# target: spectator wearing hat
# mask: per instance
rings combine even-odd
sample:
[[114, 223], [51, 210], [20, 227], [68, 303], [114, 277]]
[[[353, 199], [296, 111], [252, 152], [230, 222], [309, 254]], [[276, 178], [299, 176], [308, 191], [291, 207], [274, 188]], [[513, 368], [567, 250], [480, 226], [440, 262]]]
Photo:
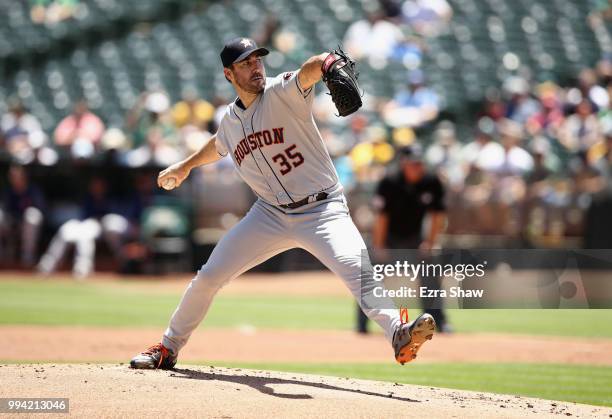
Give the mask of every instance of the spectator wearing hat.
[[604, 108], [609, 108], [610, 102], [610, 98], [606, 89], [598, 84], [598, 75], [595, 69], [590, 68], [586, 68], [581, 70], [578, 76], [578, 89], [580, 90], [582, 97], [590, 101], [595, 109], [597, 111]]
[[131, 135], [133, 152], [126, 154], [126, 163], [130, 166], [141, 166], [151, 161], [163, 166], [171, 164], [179, 160], [182, 156], [179, 147], [179, 137], [176, 129], [172, 122], [169, 112], [170, 108], [170, 100], [166, 93], [158, 91], [142, 94], [139, 101], [128, 115], [126, 125], [128, 131]]
[[524, 131], [522, 126], [516, 122], [505, 118], [497, 123], [497, 128], [500, 138], [499, 142], [491, 141], [483, 148], [476, 163], [478, 167], [488, 178], [492, 187], [485, 206], [481, 207], [481, 221], [487, 228], [488, 234], [501, 234], [512, 236], [520, 232], [518, 223], [521, 204], [526, 195], [526, 186], [524, 177], [533, 170], [534, 164], [533, 156], [521, 146], [524, 139]]
[[464, 177], [464, 173], [461, 160], [461, 152], [462, 148], [457, 139], [454, 124], [449, 121], [444, 121], [439, 124], [434, 133], [434, 142], [427, 150], [425, 154], [425, 161], [429, 167], [434, 168], [436, 172], [440, 177], [444, 184], [449, 185], [452, 189], [457, 190], [463, 186]]
[[504, 91], [511, 97], [506, 108], [506, 117], [511, 120], [516, 122], [521, 125], [526, 123], [529, 118], [541, 110], [541, 104], [532, 96], [530, 83], [524, 78], [516, 76], [511, 76], [504, 83]]
[[526, 124], [527, 131], [533, 136], [541, 134], [556, 137], [557, 133], [565, 118], [561, 96], [561, 88], [553, 82], [545, 82], [537, 86], [537, 96], [541, 105], [540, 110], [529, 117]]
[[500, 142], [490, 142], [482, 149], [477, 163], [481, 169], [495, 174], [500, 177], [513, 176], [520, 176], [529, 172], [533, 167], [533, 159], [529, 152], [521, 147], [521, 143], [524, 138], [524, 131], [522, 126], [514, 121], [505, 119], [498, 122], [497, 129], [500, 135]]
[[424, 125], [437, 118], [440, 108], [440, 100], [438, 94], [432, 89], [425, 85], [425, 76], [421, 70], [415, 70], [409, 73], [407, 88], [399, 91], [393, 99], [382, 110], [384, 119], [387, 124], [393, 127], [403, 126], [418, 127]]
[[[439, 248], [439, 235], [444, 230], [446, 216], [445, 189], [437, 175], [427, 173], [423, 160], [422, 151], [418, 144], [399, 149], [400, 170], [385, 177], [378, 185], [374, 205], [377, 212], [373, 230], [372, 246], [374, 256], [384, 254], [384, 249], [416, 249], [424, 259], [430, 259], [432, 249]], [[424, 310], [434, 317], [440, 330], [448, 332], [450, 328], [443, 310], [441, 300], [428, 298], [422, 301]], [[357, 329], [359, 333], [367, 333], [366, 319], [359, 309]], [[427, 277], [428, 288], [440, 288], [442, 279]]]
[[466, 174], [469, 174], [472, 169], [476, 167], [476, 163], [482, 150], [492, 141], [495, 134], [495, 123], [490, 117], [484, 116], [478, 120], [474, 140], [464, 145], [461, 150], [461, 158]]
[[407, 0], [402, 3], [401, 9], [403, 18], [417, 34], [427, 37], [434, 37], [442, 33], [448, 28], [447, 24], [451, 20], [453, 13], [452, 6], [445, 0]]
[[343, 44], [350, 55], [356, 59], [361, 59], [366, 58], [373, 62], [382, 63], [392, 55], [394, 47], [405, 38], [401, 28], [385, 17], [384, 13], [380, 10], [376, 10], [368, 13], [365, 19], [357, 20], [349, 26], [343, 40]]
[[451, 194], [448, 200], [449, 206], [453, 208], [449, 213], [449, 223], [453, 228], [453, 232], [470, 233], [479, 232], [488, 233], [496, 223], [494, 215], [488, 209], [487, 205], [495, 187], [492, 174], [483, 168], [487, 161], [485, 155], [494, 151], [498, 154], [503, 153], [503, 148], [495, 139], [497, 134], [495, 121], [487, 115], [478, 120], [474, 140], [463, 146], [461, 150], [461, 158], [464, 174], [463, 188]]
[[601, 129], [599, 121], [594, 111], [593, 104], [587, 99], [583, 99], [576, 107], [575, 113], [569, 116], [561, 126], [559, 134], [559, 141], [570, 151], [574, 152], [586, 150], [595, 144], [599, 139], [601, 133]]
[[12, 155], [17, 156], [21, 155], [24, 151], [31, 150], [36, 136], [44, 136], [39, 120], [34, 115], [30, 114], [20, 99], [14, 98], [9, 101], [9, 111], [3, 115], [0, 121], [0, 137], [4, 143], [3, 147], [9, 151]]

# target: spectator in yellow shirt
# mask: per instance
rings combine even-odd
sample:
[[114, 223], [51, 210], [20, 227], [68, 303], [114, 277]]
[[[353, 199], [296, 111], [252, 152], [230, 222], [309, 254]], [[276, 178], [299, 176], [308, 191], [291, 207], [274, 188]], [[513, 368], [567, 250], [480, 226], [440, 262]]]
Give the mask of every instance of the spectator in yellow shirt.
[[172, 116], [175, 126], [181, 128], [188, 125], [194, 126], [200, 129], [209, 131], [209, 127], [208, 125], [212, 120], [214, 115], [215, 109], [213, 105], [207, 101], [197, 97], [197, 92], [190, 90], [183, 94], [183, 100], [175, 104], [172, 110]]

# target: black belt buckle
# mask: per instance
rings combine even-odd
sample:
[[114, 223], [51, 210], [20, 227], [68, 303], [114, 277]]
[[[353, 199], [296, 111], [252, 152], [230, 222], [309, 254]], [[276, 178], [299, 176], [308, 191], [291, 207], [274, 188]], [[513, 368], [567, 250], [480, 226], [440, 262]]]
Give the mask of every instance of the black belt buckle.
[[[312, 202], [317, 202], [326, 199], [329, 195], [325, 192], [321, 192], [315, 195], [311, 195], [299, 201], [293, 202], [289, 204], [280, 205], [281, 208], [288, 209], [296, 209], [302, 206]], [[311, 198], [315, 198], [312, 201]]]

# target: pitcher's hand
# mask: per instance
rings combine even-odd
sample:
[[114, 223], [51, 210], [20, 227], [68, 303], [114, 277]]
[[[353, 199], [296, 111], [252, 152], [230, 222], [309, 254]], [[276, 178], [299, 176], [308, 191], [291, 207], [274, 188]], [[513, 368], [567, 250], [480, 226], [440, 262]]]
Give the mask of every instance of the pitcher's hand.
[[158, 176], [157, 182], [158, 186], [167, 190], [171, 190], [175, 188], [178, 188], [189, 175], [190, 171], [188, 168], [187, 169], [181, 161], [172, 165], [160, 172]]

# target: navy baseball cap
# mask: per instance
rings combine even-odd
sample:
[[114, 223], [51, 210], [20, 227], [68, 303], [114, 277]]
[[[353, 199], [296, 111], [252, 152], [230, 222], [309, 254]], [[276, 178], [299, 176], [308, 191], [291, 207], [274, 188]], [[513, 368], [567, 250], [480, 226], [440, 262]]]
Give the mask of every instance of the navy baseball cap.
[[264, 56], [270, 53], [266, 48], [258, 47], [254, 40], [249, 38], [239, 37], [231, 40], [226, 43], [220, 55], [224, 67], [228, 67], [235, 63], [243, 60], [253, 53], [258, 53], [259, 56]]
[[415, 161], [421, 161], [423, 157], [423, 152], [422, 147], [418, 144], [411, 144], [413, 145], [403, 147], [398, 150], [398, 154], [400, 155], [402, 159], [406, 160]]

